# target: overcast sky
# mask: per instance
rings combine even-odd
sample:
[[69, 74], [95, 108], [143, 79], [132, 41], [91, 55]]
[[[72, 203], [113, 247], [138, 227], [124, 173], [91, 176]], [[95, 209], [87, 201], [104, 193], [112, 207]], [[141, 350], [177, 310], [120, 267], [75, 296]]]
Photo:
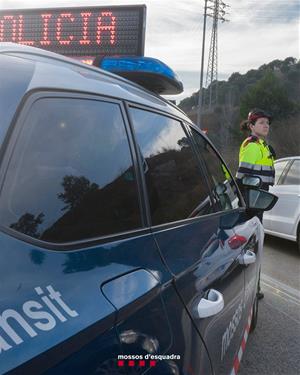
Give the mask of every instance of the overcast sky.
[[[226, 79], [234, 72], [245, 73], [248, 69], [256, 68], [275, 59], [284, 59], [290, 55], [299, 59], [299, 0], [222, 0], [230, 6], [226, 9], [229, 13], [226, 17], [230, 22], [220, 23], [218, 37], [218, 65], [219, 79]], [[147, 10], [145, 56], [155, 57], [160, 59], [172, 67], [178, 74], [184, 83], [185, 91], [178, 99], [188, 96], [199, 89], [200, 73], [200, 63], [202, 40], [204, 0], [75, 0], [0, 0], [0, 9], [26, 8], [41, 7], [104, 5], [146, 4]], [[207, 66], [209, 43], [210, 45], [211, 21], [209, 18], [207, 28], [205, 67]]]

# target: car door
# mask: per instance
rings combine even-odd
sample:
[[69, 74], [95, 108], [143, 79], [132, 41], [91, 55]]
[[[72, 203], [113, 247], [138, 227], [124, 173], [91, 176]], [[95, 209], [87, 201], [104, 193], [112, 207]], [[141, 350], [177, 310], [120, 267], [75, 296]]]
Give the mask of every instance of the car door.
[[[257, 218], [249, 218], [241, 202], [239, 192], [235, 182], [225, 164], [211, 144], [206, 140], [195, 129], [191, 128], [191, 133], [198, 152], [204, 162], [204, 166], [207, 172], [210, 190], [215, 204], [216, 215], [219, 219], [218, 232], [222, 239], [223, 247], [219, 257], [224, 266], [224, 274], [215, 280], [215, 288], [221, 292], [224, 298], [224, 308], [220, 316], [216, 315], [207, 326], [200, 321], [200, 328], [209, 337], [209, 331], [214, 323], [220, 330], [217, 344], [210, 338], [207, 343], [209, 353], [215, 353], [216, 372], [226, 374], [232, 366], [240, 346], [251, 311], [255, 296], [260, 260], [259, 243], [262, 247], [263, 236], [261, 230], [262, 226]], [[243, 285], [246, 293], [242, 292]], [[248, 253], [251, 259], [247, 258]]]
[[[186, 306], [188, 312], [192, 318], [203, 341], [208, 349], [214, 371], [228, 373], [233, 363], [232, 348], [238, 346], [241, 339], [244, 290], [244, 267], [239, 264], [238, 259], [242, 249], [231, 249], [228, 241], [235, 233], [230, 225], [225, 231], [220, 226], [220, 220], [229, 217], [233, 213], [229, 210], [221, 213], [216, 212], [208, 186], [208, 182], [193, 148], [190, 137], [179, 121], [159, 114], [147, 112], [137, 109], [131, 109], [136, 136], [145, 167], [145, 183], [147, 187], [153, 234], [163, 258], [173, 276], [174, 284], [178, 294]], [[231, 348], [222, 347], [222, 340], [232, 320], [234, 320], [236, 334], [227, 345], [232, 344]], [[203, 318], [205, 308], [205, 299], [211, 299], [215, 316]], [[199, 366], [197, 373], [204, 373]], [[221, 306], [224, 298], [225, 307]], [[236, 203], [238, 210], [238, 197]], [[144, 125], [139, 127], [139, 122]]]
[[[276, 161], [274, 166], [275, 168], [275, 179], [274, 186], [280, 185], [283, 178], [285, 176], [291, 162], [289, 159], [284, 160]], [[273, 214], [273, 209], [264, 213], [263, 218], [263, 222], [265, 229], [269, 230], [273, 230], [274, 219]], [[273, 190], [274, 188], [273, 186], [269, 189]], [[278, 203], [277, 201], [276, 205], [276, 207]]]
[[[0, 224], [0, 278], [0, 372], [30, 373], [99, 374], [127, 373], [130, 369], [128, 363], [122, 366], [119, 357], [126, 349], [126, 343], [134, 343], [133, 336], [137, 337], [135, 348], [148, 350], [154, 355], [163, 353], [171, 346], [172, 336], [160, 291], [166, 268], [159, 255], [153, 236], [144, 220], [134, 154], [130, 150], [130, 137], [127, 132], [125, 116], [120, 102], [92, 96], [66, 93], [41, 92], [29, 97], [12, 132], [1, 167]], [[144, 372], [150, 366], [147, 362]]]
[[286, 173], [279, 179], [278, 183], [269, 190], [278, 197], [278, 200], [276, 204], [270, 212], [265, 214], [266, 218], [270, 224], [267, 228], [273, 231], [288, 236], [294, 236], [290, 239], [296, 239], [297, 224], [299, 220], [300, 210], [300, 159], [294, 159], [290, 165]]
[[[189, 374], [208, 374], [212, 373], [211, 364], [206, 348], [206, 344], [199, 331], [187, 306], [187, 300], [181, 290], [180, 279], [184, 278], [184, 286], [191, 299], [198, 298], [200, 291], [195, 291], [197, 278], [193, 280], [192, 274], [202, 254], [211, 247], [216, 246], [217, 241], [214, 231], [216, 225], [213, 217], [207, 222], [200, 216], [204, 213], [210, 213], [212, 209], [211, 198], [199, 175], [198, 166], [185, 131], [179, 121], [164, 114], [142, 107], [130, 106], [128, 110], [136, 140], [144, 182], [148, 198], [148, 211], [154, 237], [163, 260], [169, 271], [169, 280], [164, 285], [164, 289], [162, 293], [174, 338], [172, 346], [168, 351], [169, 355], [183, 353], [183, 358], [174, 362], [180, 364], [178, 373]], [[198, 221], [203, 222], [204, 228], [199, 225]], [[207, 271], [210, 266], [205, 265]], [[184, 276], [188, 274], [190, 279]]]

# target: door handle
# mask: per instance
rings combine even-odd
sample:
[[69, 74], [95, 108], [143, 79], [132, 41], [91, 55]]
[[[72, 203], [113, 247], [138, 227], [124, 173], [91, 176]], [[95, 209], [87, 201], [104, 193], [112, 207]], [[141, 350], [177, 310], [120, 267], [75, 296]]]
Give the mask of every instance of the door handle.
[[253, 251], [249, 250], [247, 250], [246, 253], [245, 253], [239, 257], [239, 263], [242, 265], [247, 265], [255, 263], [256, 259], [256, 255]]
[[210, 317], [211, 316], [215, 315], [221, 311], [224, 307], [224, 302], [223, 295], [219, 292], [217, 290], [211, 289], [208, 294], [206, 298], [202, 298], [198, 304], [197, 307], [197, 317], [202, 318]]

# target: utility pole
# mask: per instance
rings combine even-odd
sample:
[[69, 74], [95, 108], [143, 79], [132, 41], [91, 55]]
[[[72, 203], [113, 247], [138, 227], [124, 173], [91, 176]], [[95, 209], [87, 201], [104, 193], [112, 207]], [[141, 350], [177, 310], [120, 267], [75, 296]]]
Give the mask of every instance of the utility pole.
[[201, 62], [200, 81], [200, 85], [198, 99], [197, 121], [197, 124], [199, 128], [201, 127], [200, 122], [201, 122], [202, 106], [203, 86], [203, 74], [204, 64], [205, 44], [206, 25], [207, 13], [207, 4], [208, 0], [205, 0], [204, 9], [204, 13], [203, 30], [202, 49]]
[[216, 105], [218, 102], [218, 22], [220, 21], [224, 22], [227, 21], [224, 17], [226, 13], [225, 8], [229, 6], [220, 0], [213, 0], [213, 6], [208, 7], [208, 11], [207, 16], [211, 17], [213, 18], [210, 47], [209, 54], [208, 65], [206, 79], [206, 87], [209, 88], [209, 109], [211, 110], [213, 101]]

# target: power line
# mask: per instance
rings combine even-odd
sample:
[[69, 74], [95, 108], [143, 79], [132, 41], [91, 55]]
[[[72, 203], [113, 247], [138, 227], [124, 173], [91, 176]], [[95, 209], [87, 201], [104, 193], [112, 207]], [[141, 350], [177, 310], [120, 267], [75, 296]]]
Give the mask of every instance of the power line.
[[209, 87], [209, 109], [211, 109], [213, 102], [216, 106], [218, 102], [218, 25], [220, 20], [222, 22], [229, 21], [225, 19], [227, 5], [222, 1], [218, 0], [214, 0], [213, 6], [208, 7], [209, 11], [207, 15], [213, 19], [211, 34], [210, 50], [209, 51], [208, 65], [206, 79], [206, 87]]
[[[203, 33], [202, 50], [201, 61], [200, 82], [200, 86], [198, 100], [197, 125], [200, 127], [202, 109], [203, 101], [203, 75], [204, 61], [205, 45], [206, 23], [207, 17], [213, 18], [210, 49], [209, 56], [207, 74], [207, 82], [210, 81], [211, 82], [210, 87], [212, 89], [212, 83], [214, 80], [217, 84], [218, 72], [217, 39], [218, 23], [219, 21], [226, 22], [225, 16], [226, 12], [225, 9], [229, 6], [221, 0], [204, 0], [204, 12]], [[210, 106], [212, 102], [212, 91], [210, 93]], [[217, 99], [217, 85], [216, 87], [216, 101]]]

